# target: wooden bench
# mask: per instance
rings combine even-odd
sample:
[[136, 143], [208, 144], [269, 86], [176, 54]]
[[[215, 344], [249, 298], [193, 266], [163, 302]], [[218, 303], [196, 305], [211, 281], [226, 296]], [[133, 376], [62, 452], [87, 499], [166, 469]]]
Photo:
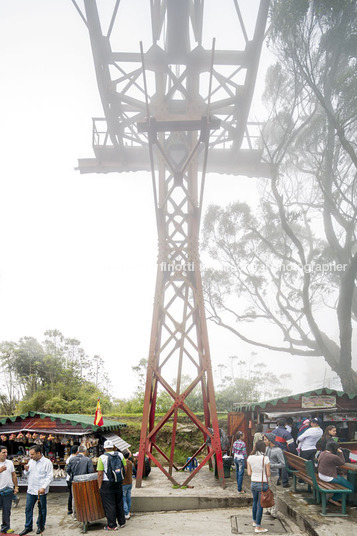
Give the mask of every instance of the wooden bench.
[[[300, 479], [308, 484], [308, 490], [313, 492], [313, 498], [317, 505], [318, 504], [322, 503], [322, 515], [327, 516], [347, 516], [346, 511], [346, 495], [352, 493], [351, 490], [335, 483], [327, 482], [320, 480], [315, 472], [314, 466], [312, 460], [306, 460], [288, 452], [284, 451], [284, 455], [287, 471], [293, 475], [293, 490], [296, 491], [296, 480]], [[341, 513], [327, 513], [327, 494], [333, 494], [337, 493], [341, 494], [342, 505], [341, 506]]]
[[283, 451], [284, 455], [286, 469], [293, 477], [293, 490], [294, 492], [298, 491], [296, 486], [298, 480], [302, 480], [308, 484], [308, 491], [310, 492], [312, 491], [315, 499], [315, 491], [312, 487], [312, 479], [308, 474], [306, 468], [306, 460], [287, 451]]

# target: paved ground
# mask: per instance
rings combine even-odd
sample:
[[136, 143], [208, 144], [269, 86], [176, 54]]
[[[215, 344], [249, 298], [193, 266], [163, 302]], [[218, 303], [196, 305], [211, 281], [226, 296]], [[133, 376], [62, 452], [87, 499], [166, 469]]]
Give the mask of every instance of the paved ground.
[[[158, 469], [154, 468], [149, 478], [144, 481], [141, 489], [133, 489], [133, 514], [123, 531], [128, 536], [156, 536], [161, 535], [176, 536], [224, 536], [234, 534], [254, 534], [251, 524], [251, 495], [249, 491], [249, 482], [245, 477], [244, 484], [246, 494], [238, 497], [234, 475], [228, 479], [226, 489], [222, 489], [208, 468], [204, 468], [192, 481], [193, 488], [175, 490]], [[277, 487], [276, 496], [279, 506], [279, 520], [274, 520], [269, 516], [264, 515], [262, 525], [268, 528], [270, 536], [286, 534], [290, 536], [351, 536], [357, 533], [357, 509], [348, 508], [349, 518], [325, 518], [321, 516], [319, 507], [307, 505], [302, 494], [295, 494]], [[48, 521], [45, 536], [71, 536], [81, 534], [83, 526], [67, 515], [67, 493], [51, 493], [48, 500]], [[24, 515], [25, 493], [20, 493], [20, 505], [12, 511], [12, 528], [19, 532], [24, 528]], [[88, 525], [88, 535], [104, 534], [105, 519]], [[158, 511], [145, 512], [139, 511], [142, 504], [152, 505]], [[186, 503], [199, 508], [199, 510], [180, 509]], [[159, 511], [166, 505], [172, 511]], [[203, 507], [208, 499], [211, 508]], [[217, 508], [225, 503], [231, 506]]]
[[[357, 507], [347, 507], [347, 511], [348, 517], [323, 517], [321, 514], [321, 506], [315, 505], [311, 505], [306, 502], [305, 498], [311, 497], [311, 495], [304, 492], [294, 493], [290, 491], [286, 491], [279, 495], [279, 504], [281, 515], [290, 517], [298, 523], [301, 529], [308, 528], [309, 534], [313, 536], [354, 536], [357, 532]], [[341, 507], [328, 506], [328, 514], [340, 514]]]
[[[228, 536], [234, 534], [250, 535], [254, 534], [251, 524], [251, 508], [218, 509], [172, 512], [137, 513], [128, 521], [126, 527], [117, 531], [128, 536], [157, 536], [161, 535], [180, 536], [195, 536], [199, 535], [210, 536]], [[80, 535], [82, 531], [82, 524], [74, 521], [66, 513], [66, 498], [64, 494], [55, 493], [49, 496], [48, 507], [48, 521], [44, 536], [69, 536]], [[264, 526], [269, 529], [269, 535], [276, 535], [288, 534], [292, 536], [303, 535], [296, 525], [290, 522], [282, 524], [277, 520], [273, 520], [268, 516], [264, 516]], [[12, 512], [12, 528], [19, 532], [23, 529], [24, 517], [23, 505], [20, 503], [19, 507]], [[105, 519], [88, 525], [88, 536], [93, 535], [104, 534]], [[238, 533], [234, 530], [238, 526]], [[35, 531], [29, 534], [35, 534]]]

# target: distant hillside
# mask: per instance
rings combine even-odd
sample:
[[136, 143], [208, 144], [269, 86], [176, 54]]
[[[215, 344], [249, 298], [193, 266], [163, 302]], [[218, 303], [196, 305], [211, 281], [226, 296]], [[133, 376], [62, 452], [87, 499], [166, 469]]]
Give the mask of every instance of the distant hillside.
[[[184, 464], [187, 458], [201, 446], [203, 438], [202, 434], [192, 422], [186, 414], [179, 414], [178, 421], [178, 427], [176, 437], [175, 462]], [[121, 430], [121, 437], [131, 444], [131, 449], [134, 453], [139, 447], [141, 426], [141, 415], [128, 414], [130, 415], [120, 414], [122, 415], [107, 415], [107, 417], [126, 423], [127, 427]], [[167, 456], [169, 455], [171, 442], [172, 423], [168, 422], [158, 436], [158, 443]], [[227, 413], [218, 414], [220, 428], [227, 432]], [[156, 456], [163, 461], [156, 451]], [[197, 415], [203, 419], [203, 415]]]

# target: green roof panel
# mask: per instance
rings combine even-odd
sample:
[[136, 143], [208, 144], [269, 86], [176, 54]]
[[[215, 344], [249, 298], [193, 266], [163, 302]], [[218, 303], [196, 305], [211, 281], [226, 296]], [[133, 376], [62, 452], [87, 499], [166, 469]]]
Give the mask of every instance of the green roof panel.
[[346, 393], [342, 391], [336, 391], [331, 389], [325, 388], [320, 389], [306, 392], [275, 399], [273, 399], [261, 402], [256, 402], [249, 404], [243, 404], [234, 408], [235, 411], [239, 411], [246, 410], [253, 411], [257, 408], [265, 409], [268, 404], [275, 406], [280, 402], [287, 403], [289, 399], [297, 400], [303, 396], [309, 396], [313, 394], [319, 394], [317, 395], [326, 394], [334, 394], [339, 397], [346, 395], [351, 400], [357, 396], [357, 394]]
[[59, 418], [64, 425], [67, 422], [73, 426], [80, 424], [84, 430], [85, 428], [91, 427], [93, 431], [102, 430], [102, 431], [111, 430], [122, 428], [126, 427], [126, 424], [121, 422], [108, 419], [103, 417], [103, 426], [100, 427], [94, 424], [94, 416], [87, 415], [73, 414], [51, 414], [31, 411], [25, 414], [7, 417], [0, 419], [0, 424], [5, 424], [9, 419], [12, 423], [18, 418], [24, 419], [29, 416], [32, 417], [38, 416], [42, 419], [48, 417], [53, 421]]

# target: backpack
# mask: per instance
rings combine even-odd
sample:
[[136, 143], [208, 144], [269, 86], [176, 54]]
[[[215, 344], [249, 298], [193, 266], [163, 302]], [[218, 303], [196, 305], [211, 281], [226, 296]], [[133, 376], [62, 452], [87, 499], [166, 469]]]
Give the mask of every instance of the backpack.
[[109, 453], [105, 453], [108, 459], [108, 466], [106, 474], [110, 482], [115, 482], [122, 483], [124, 476], [124, 467], [121, 459], [118, 453], [116, 453], [113, 455]]

